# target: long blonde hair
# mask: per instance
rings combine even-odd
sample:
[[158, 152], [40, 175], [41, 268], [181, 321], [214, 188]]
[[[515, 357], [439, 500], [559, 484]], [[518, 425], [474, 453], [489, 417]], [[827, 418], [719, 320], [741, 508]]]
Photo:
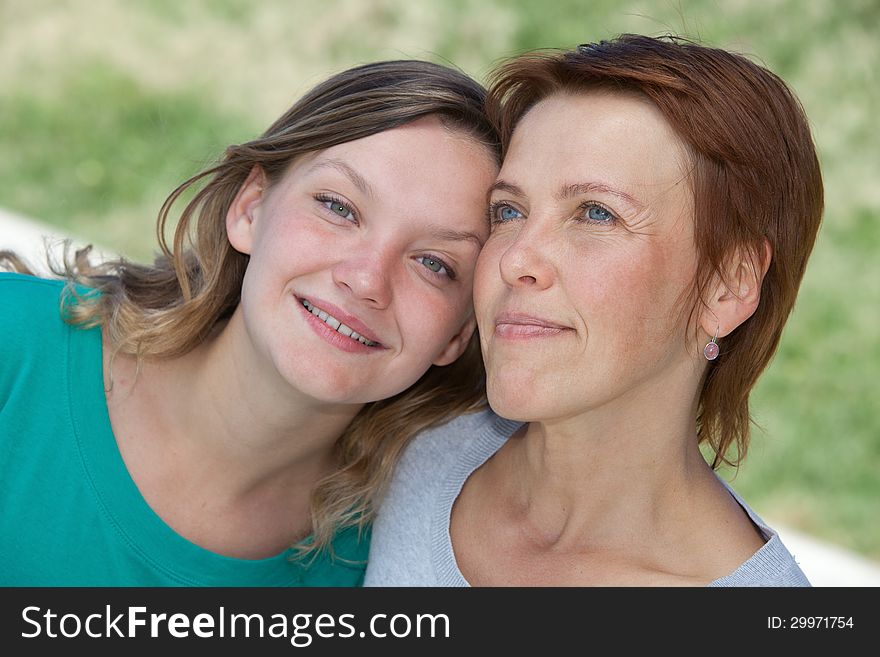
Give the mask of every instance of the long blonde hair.
[[[497, 161], [500, 156], [499, 139], [484, 112], [485, 90], [475, 81], [456, 70], [427, 62], [398, 60], [366, 64], [335, 75], [305, 94], [258, 139], [229, 147], [219, 163], [182, 183], [166, 199], [158, 215], [157, 232], [161, 252], [151, 266], [120, 259], [91, 266], [84, 250], [65, 260], [63, 273], [68, 279], [64, 318], [80, 327], [106, 326], [113, 349], [140, 357], [171, 358], [185, 354], [206, 339], [218, 323], [230, 316], [238, 304], [248, 256], [235, 251], [227, 239], [225, 217], [236, 194], [255, 165], [263, 170], [270, 185], [278, 181], [295, 158], [409, 123], [428, 114], [438, 116], [447, 129], [459, 131], [485, 146]], [[335, 532], [350, 526], [364, 527], [372, 516], [374, 504], [408, 439], [423, 429], [484, 405], [484, 372], [476, 334], [458, 361], [443, 367], [432, 366], [417, 383], [394, 397], [365, 405], [336, 443], [339, 468], [316, 485], [312, 495], [312, 540], [294, 546], [301, 556], [329, 547]], [[181, 212], [170, 246], [164, 235], [175, 201], [199, 183], [204, 183]], [[22, 270], [11, 254], [0, 254], [0, 263]], [[76, 284], [102, 292], [77, 297]]]

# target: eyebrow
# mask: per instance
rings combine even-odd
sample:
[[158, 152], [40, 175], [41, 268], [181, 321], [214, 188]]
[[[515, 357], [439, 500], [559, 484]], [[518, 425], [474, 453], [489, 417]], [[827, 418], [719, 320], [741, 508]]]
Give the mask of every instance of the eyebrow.
[[467, 231], [458, 231], [441, 226], [431, 225], [426, 228], [430, 236], [441, 241], [470, 241], [476, 243], [478, 247], [482, 247], [484, 242], [479, 236], [474, 233]]
[[[635, 199], [631, 195], [602, 183], [594, 182], [586, 182], [563, 185], [555, 196], [560, 200], [565, 200], [586, 194], [598, 192], [610, 194], [619, 198], [638, 208], [643, 208], [644, 204]], [[504, 191], [516, 196], [525, 197], [526, 195], [522, 189], [516, 185], [503, 180], [497, 180], [489, 189], [489, 197], [495, 191]]]
[[523, 197], [525, 194], [522, 189], [515, 185], [506, 181], [499, 179], [490, 187], [487, 193], [487, 197], [491, 197], [491, 194], [495, 191], [504, 191], [514, 195]]
[[615, 196], [628, 203], [638, 208], [644, 207], [644, 204], [638, 201], [630, 195], [622, 191], [609, 186], [603, 183], [593, 182], [586, 182], [584, 183], [579, 183], [564, 185], [556, 195], [556, 199], [565, 200], [579, 196], [596, 192], [609, 194]]
[[311, 169], [311, 171], [322, 168], [330, 168], [338, 171], [350, 179], [353, 184], [363, 193], [371, 198], [375, 197], [373, 189], [366, 179], [348, 164], [338, 159], [327, 159], [317, 162]]

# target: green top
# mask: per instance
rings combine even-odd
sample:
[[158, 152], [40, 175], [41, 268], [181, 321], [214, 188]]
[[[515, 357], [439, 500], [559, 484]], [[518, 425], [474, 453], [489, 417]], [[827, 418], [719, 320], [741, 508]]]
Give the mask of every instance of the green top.
[[332, 543], [337, 559], [331, 559], [325, 552], [313, 561], [295, 562], [291, 550], [268, 559], [248, 560], [226, 557], [201, 548], [179, 535], [151, 510], [129, 475], [111, 429], [103, 386], [101, 330], [70, 327], [60, 316], [60, 294], [64, 283], [5, 273], [0, 274], [0, 586], [360, 586], [369, 546], [369, 531], [359, 539], [355, 528], [342, 531]]

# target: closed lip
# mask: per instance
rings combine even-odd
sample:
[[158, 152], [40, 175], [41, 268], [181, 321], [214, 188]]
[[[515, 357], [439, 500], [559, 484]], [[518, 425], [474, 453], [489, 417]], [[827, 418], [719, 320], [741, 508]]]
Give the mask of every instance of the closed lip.
[[570, 326], [563, 325], [548, 319], [520, 312], [504, 312], [496, 316], [495, 323], [496, 327], [500, 325], [512, 325], [533, 326], [546, 328], [563, 330], [570, 329]]
[[324, 311], [362, 336], [369, 341], [378, 343], [378, 347], [384, 347], [382, 340], [362, 321], [334, 304], [318, 297], [305, 294], [301, 295], [297, 293], [294, 295], [300, 304], [304, 299], [311, 304]]

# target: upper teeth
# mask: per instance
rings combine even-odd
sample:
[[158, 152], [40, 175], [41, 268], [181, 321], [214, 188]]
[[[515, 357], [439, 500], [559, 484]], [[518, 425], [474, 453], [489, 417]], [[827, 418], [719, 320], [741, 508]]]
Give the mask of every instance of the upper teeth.
[[318, 308], [303, 298], [302, 303], [305, 308], [314, 315], [341, 334], [356, 340], [367, 346], [377, 346], [378, 343], [367, 339], [354, 331], [352, 329], [324, 311]]

